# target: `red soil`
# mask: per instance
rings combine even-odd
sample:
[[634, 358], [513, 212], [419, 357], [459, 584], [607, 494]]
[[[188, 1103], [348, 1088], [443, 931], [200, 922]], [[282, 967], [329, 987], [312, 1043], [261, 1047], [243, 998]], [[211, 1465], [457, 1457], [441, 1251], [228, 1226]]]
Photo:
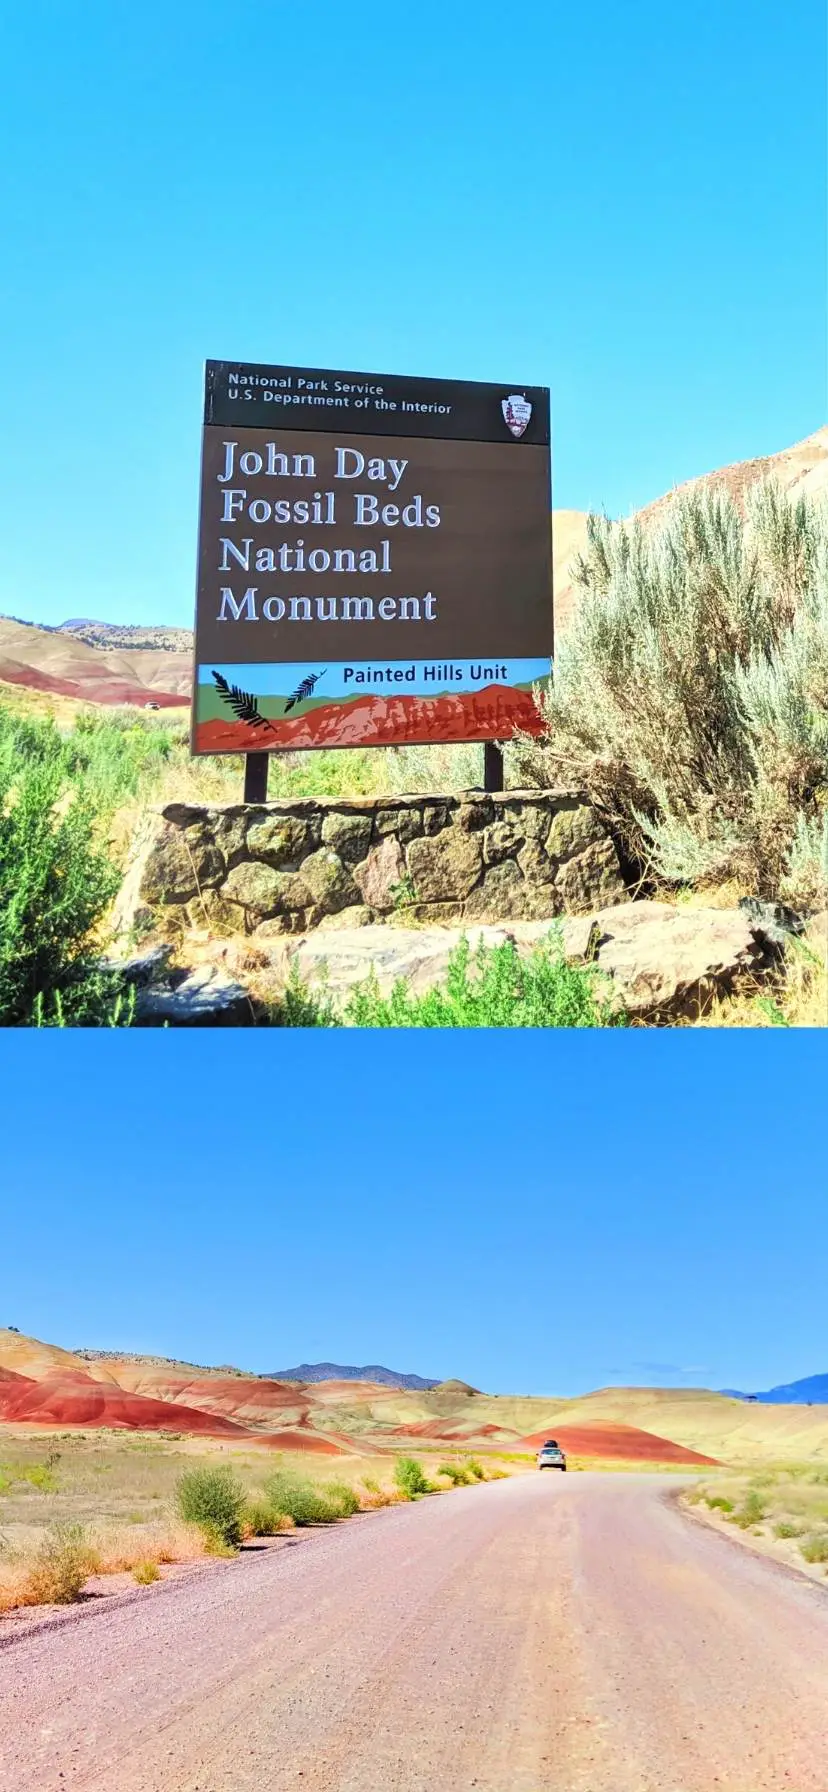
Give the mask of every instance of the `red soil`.
[[426, 698], [397, 696], [390, 698], [367, 694], [347, 703], [321, 705], [297, 718], [274, 718], [268, 731], [231, 720], [200, 721], [196, 728], [196, 748], [201, 753], [215, 753], [288, 748], [296, 750], [334, 746], [371, 746], [405, 743], [455, 742], [509, 738], [517, 728], [536, 734], [542, 723], [531, 693], [493, 684], [477, 692]]
[[24, 666], [5, 659], [0, 662], [0, 677], [4, 682], [32, 688], [82, 701], [111, 705], [127, 704], [142, 707], [150, 701], [160, 708], [188, 706], [188, 698], [179, 693], [168, 692], [115, 677], [79, 680], [61, 678], [29, 665]]
[[320, 1455], [341, 1455], [348, 1440], [338, 1442], [329, 1437], [324, 1437], [303, 1431], [284, 1430], [274, 1433], [256, 1435], [255, 1441], [260, 1444], [265, 1443], [276, 1451], [293, 1450]]
[[231, 1436], [242, 1439], [246, 1434], [243, 1427], [217, 1414], [205, 1412], [189, 1406], [129, 1393], [114, 1385], [97, 1381], [78, 1372], [66, 1372], [37, 1381], [5, 1370], [0, 1377], [0, 1421], [17, 1424], [98, 1428], [103, 1427], [148, 1430], [172, 1430], [208, 1436]]
[[455, 1441], [472, 1442], [476, 1439], [514, 1438], [516, 1444], [521, 1442], [516, 1433], [492, 1423], [477, 1425], [472, 1421], [465, 1425], [446, 1419], [437, 1418], [429, 1421], [421, 1421], [393, 1427], [391, 1435], [403, 1437], [416, 1437], [449, 1442]]
[[519, 1439], [522, 1447], [538, 1448], [553, 1434], [566, 1453], [593, 1459], [712, 1465], [717, 1460], [638, 1428], [608, 1421], [594, 1421], [588, 1425], [555, 1426]]

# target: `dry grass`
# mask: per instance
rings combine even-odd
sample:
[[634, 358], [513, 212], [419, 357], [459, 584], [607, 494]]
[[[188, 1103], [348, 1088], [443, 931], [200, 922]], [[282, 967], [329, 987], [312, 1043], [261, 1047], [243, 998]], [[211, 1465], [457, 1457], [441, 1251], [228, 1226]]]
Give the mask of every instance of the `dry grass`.
[[[230, 1465], [245, 1485], [250, 1518], [264, 1505], [263, 1486], [270, 1471], [279, 1470], [313, 1484], [321, 1492], [343, 1484], [352, 1489], [359, 1509], [367, 1512], [396, 1503], [405, 1497], [393, 1483], [394, 1455], [367, 1454], [322, 1459], [298, 1452], [279, 1453], [265, 1449], [237, 1449], [217, 1441], [110, 1432], [27, 1435], [20, 1432], [6, 1438], [3, 1454], [13, 1458], [14, 1469], [0, 1479], [0, 1614], [23, 1606], [67, 1601], [79, 1597], [90, 1578], [131, 1575], [138, 1585], [150, 1585], [164, 1567], [201, 1560], [217, 1551], [198, 1526], [183, 1523], [174, 1513], [175, 1486], [183, 1467]], [[242, 1525], [245, 1538], [266, 1533], [250, 1522]], [[280, 1519], [269, 1534], [293, 1528], [290, 1520]], [[45, 1481], [41, 1472], [47, 1459], [51, 1466]]]
[[725, 1473], [717, 1476], [714, 1483], [704, 1480], [684, 1496], [687, 1502], [714, 1516], [717, 1522], [729, 1526], [762, 1551], [821, 1577], [828, 1572], [828, 1469], [808, 1463], [771, 1464], [755, 1473]]
[[744, 981], [738, 991], [730, 995], [714, 998], [706, 1013], [688, 1024], [700, 1027], [797, 1028], [828, 1028], [828, 940], [822, 939], [817, 929], [810, 929], [804, 939], [792, 938], [780, 967], [761, 980]]

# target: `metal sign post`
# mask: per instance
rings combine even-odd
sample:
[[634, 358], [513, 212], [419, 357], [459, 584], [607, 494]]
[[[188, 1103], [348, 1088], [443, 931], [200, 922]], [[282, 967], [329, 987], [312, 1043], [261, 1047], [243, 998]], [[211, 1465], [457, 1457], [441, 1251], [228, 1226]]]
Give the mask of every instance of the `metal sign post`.
[[245, 754], [244, 795], [243, 801], [247, 804], [261, 804], [267, 801], [269, 754], [264, 751]]
[[504, 791], [505, 786], [504, 759], [502, 750], [496, 742], [490, 741], [484, 741], [484, 760], [483, 783], [484, 789], [487, 793]]

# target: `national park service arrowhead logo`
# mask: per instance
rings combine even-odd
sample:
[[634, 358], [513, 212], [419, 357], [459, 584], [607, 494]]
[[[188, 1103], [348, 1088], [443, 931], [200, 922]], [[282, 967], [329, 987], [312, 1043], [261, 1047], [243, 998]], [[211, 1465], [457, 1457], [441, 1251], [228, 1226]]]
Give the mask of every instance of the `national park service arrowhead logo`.
[[526, 430], [532, 414], [532, 404], [522, 395], [513, 394], [502, 400], [502, 410], [505, 421], [510, 431], [515, 438], [521, 437]]

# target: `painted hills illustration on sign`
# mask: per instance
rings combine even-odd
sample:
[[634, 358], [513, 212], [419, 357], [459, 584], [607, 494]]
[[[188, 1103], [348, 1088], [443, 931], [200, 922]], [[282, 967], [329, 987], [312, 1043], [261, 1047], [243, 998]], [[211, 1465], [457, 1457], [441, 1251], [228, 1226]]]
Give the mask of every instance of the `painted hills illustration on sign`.
[[[232, 665], [199, 667], [196, 703], [199, 750], [219, 753], [260, 749], [396, 744], [437, 741], [467, 741], [506, 738], [518, 728], [532, 733], [538, 724], [534, 690], [549, 683], [549, 661], [463, 662], [336, 665], [321, 670], [310, 664], [267, 666]], [[243, 688], [254, 679], [256, 689]]]

